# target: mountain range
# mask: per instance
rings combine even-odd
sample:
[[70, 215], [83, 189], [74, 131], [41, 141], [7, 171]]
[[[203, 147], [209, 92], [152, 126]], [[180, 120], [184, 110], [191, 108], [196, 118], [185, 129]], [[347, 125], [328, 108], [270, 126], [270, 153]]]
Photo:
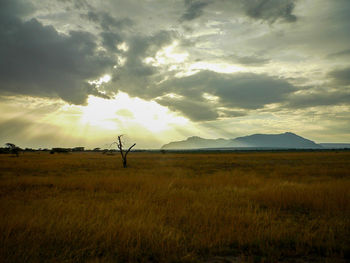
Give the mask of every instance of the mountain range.
[[225, 139], [221, 138], [217, 139], [206, 139], [196, 136], [190, 137], [182, 141], [171, 142], [162, 146], [162, 149], [167, 150], [178, 150], [201, 149], [224, 149], [235, 148], [258, 149], [262, 148], [264, 149], [268, 148], [273, 149], [313, 149], [346, 148], [350, 148], [350, 144], [330, 144], [326, 143], [322, 144], [318, 144], [312, 141], [290, 132], [279, 134], [255, 134], [247, 136], [234, 138], [235, 139]]

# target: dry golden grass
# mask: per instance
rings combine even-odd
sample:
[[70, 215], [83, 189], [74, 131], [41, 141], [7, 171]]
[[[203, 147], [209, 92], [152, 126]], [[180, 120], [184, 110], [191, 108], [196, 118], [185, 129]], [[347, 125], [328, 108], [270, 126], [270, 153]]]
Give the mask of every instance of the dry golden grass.
[[123, 169], [119, 155], [109, 156], [93, 153], [55, 154], [40, 153], [24, 154], [18, 158], [0, 154], [0, 262], [203, 262], [214, 256], [234, 256], [243, 262], [307, 262], [311, 261], [332, 262], [345, 262], [349, 260], [350, 238], [350, 152], [293, 152], [289, 153], [241, 153], [181, 154], [129, 153], [129, 168]]

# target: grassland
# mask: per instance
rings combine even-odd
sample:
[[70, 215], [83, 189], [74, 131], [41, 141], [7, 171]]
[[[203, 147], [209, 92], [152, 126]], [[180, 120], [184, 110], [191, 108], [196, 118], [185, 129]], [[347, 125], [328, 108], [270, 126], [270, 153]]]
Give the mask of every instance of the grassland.
[[350, 152], [315, 152], [269, 153], [257, 153], [185, 154], [129, 153], [129, 168], [123, 169], [119, 155], [109, 156], [96, 153], [51, 154], [43, 153], [26, 153], [18, 158], [0, 154], [0, 262], [214, 262], [213, 256], [229, 257], [238, 262], [347, 262], [350, 257]]

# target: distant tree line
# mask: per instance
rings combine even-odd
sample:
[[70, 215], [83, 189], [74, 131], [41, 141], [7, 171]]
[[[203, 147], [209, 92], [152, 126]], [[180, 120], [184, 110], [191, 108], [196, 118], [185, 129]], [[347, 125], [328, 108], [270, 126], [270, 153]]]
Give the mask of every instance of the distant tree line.
[[17, 156], [21, 153], [30, 152], [50, 152], [51, 154], [60, 153], [82, 152], [98, 152], [100, 153], [109, 155], [110, 154], [114, 154], [119, 152], [119, 149], [115, 149], [99, 148], [99, 147], [92, 149], [85, 149], [85, 147], [77, 147], [69, 148], [59, 147], [55, 147], [50, 149], [46, 148], [24, 148], [24, 149], [12, 143], [7, 143], [6, 142], [5, 147], [0, 147], [0, 154], [13, 154]]
[[[85, 147], [64, 148], [57, 148], [47, 149], [37, 148], [39, 149], [27, 148], [23, 149], [19, 147], [12, 143], [7, 143], [6, 142], [5, 147], [0, 147], [0, 154], [13, 154], [17, 156], [18, 157], [20, 153], [31, 152], [50, 152], [51, 154], [58, 153], [80, 152], [89, 151], [95, 151], [95, 149], [93, 150], [85, 150]], [[95, 148], [98, 149], [100, 148]]]
[[[44, 151], [46, 152], [50, 152], [50, 154], [60, 153], [81, 152], [101, 152], [108, 155], [114, 155], [115, 152], [119, 151], [122, 161], [123, 167], [127, 169], [127, 157], [132, 148], [137, 144], [135, 143], [129, 147], [124, 149], [125, 145], [123, 140], [123, 135], [119, 135], [116, 141], [110, 145], [116, 144], [118, 149], [107, 149], [95, 148], [92, 150], [85, 150], [85, 147], [64, 148], [58, 147], [50, 149], [52, 150], [46, 149], [36, 149], [28, 148], [22, 149], [14, 144], [12, 143], [6, 143], [4, 147], [0, 148], [0, 154], [13, 154], [17, 157], [19, 157], [19, 153], [30, 152], [40, 152]], [[165, 153], [163, 150], [160, 152]]]
[[[82, 146], [70, 148], [59, 147], [55, 147], [50, 149], [46, 148], [36, 148], [38, 149], [30, 148], [22, 148], [12, 143], [6, 143], [4, 146], [6, 147], [0, 147], [0, 154], [11, 154], [19, 157], [20, 153], [33, 152], [48, 152], [51, 154], [60, 153], [58, 154], [66, 153], [64, 154], [75, 152], [96, 152], [108, 155], [114, 155], [119, 152], [121, 155], [124, 168], [127, 166], [127, 156], [130, 151], [136, 144], [134, 144], [125, 150], [123, 148], [124, 144], [121, 139], [123, 135], [119, 135], [117, 141], [112, 144], [117, 144], [117, 149], [103, 148], [99, 148], [99, 147], [91, 149], [86, 149]], [[142, 152], [146, 150], [133, 150], [136, 152]]]
[[4, 153], [13, 154], [17, 156], [18, 157], [20, 152], [23, 151], [21, 148], [12, 143], [6, 143], [4, 148], [0, 148], [0, 153]]

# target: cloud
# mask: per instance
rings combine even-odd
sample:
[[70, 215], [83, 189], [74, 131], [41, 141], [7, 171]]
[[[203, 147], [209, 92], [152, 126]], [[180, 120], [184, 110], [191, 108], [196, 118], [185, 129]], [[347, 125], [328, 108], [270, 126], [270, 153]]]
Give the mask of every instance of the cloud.
[[203, 14], [203, 9], [211, 2], [208, 0], [185, 0], [185, 4], [186, 10], [184, 14], [182, 15], [180, 20], [185, 21], [190, 21], [195, 19], [199, 17]]
[[56, 0], [56, 1], [64, 3], [68, 3], [72, 4], [74, 8], [78, 9], [82, 9], [85, 8], [90, 9], [91, 7], [91, 6], [88, 2], [87, 0]]
[[317, 90], [306, 93], [302, 93], [292, 94], [288, 99], [287, 104], [283, 106], [294, 109], [299, 109], [312, 107], [323, 106], [346, 105], [350, 105], [350, 91], [346, 89], [338, 89], [334, 90], [320, 89], [322, 90]]
[[149, 36], [137, 35], [133, 36], [128, 42], [129, 46], [128, 52], [127, 50], [126, 55], [127, 60], [124, 67], [129, 73], [138, 76], [143, 76], [152, 75], [157, 68], [143, 62], [146, 57], [153, 57], [162, 47], [166, 45], [170, 45], [173, 40], [174, 32], [168, 31], [159, 31], [154, 34]]
[[350, 67], [346, 67], [348, 68], [334, 70], [329, 73], [328, 74], [328, 75], [332, 80], [335, 85], [339, 85], [348, 86], [350, 85]]
[[[296, 88], [285, 80], [267, 75], [263, 74], [243, 73], [226, 74], [209, 71], [202, 71], [193, 75], [181, 78], [176, 78], [163, 82], [157, 90], [163, 92], [163, 95], [167, 93], [174, 93], [181, 97], [164, 96], [157, 100], [160, 104], [169, 107], [174, 110], [178, 110], [195, 121], [208, 120], [213, 120], [221, 116], [225, 117], [234, 116], [241, 116], [245, 114], [243, 110], [251, 110], [263, 108], [267, 104], [283, 102], [286, 100], [288, 95], [296, 91]], [[205, 97], [206, 94], [214, 98], [210, 103]], [[240, 111], [234, 110], [239, 108]]]
[[107, 12], [103, 11], [91, 11], [92, 7], [87, 13], [80, 15], [81, 17], [98, 25], [101, 30], [100, 34], [99, 34], [102, 40], [102, 44], [104, 48], [106, 48], [108, 52], [117, 53], [119, 52], [117, 48], [118, 44], [122, 43], [125, 36], [124, 31], [128, 29], [134, 25], [134, 22], [129, 18], [124, 18], [118, 19], [114, 17]]
[[171, 110], [181, 112], [185, 116], [194, 121], [206, 121], [218, 119], [219, 115], [214, 107], [213, 107], [208, 103], [204, 101], [193, 100], [191, 97], [185, 98], [175, 98], [163, 97], [156, 100], [159, 104], [166, 106]]
[[148, 64], [143, 60], [148, 57], [154, 57], [159, 50], [163, 47], [171, 44], [176, 38], [176, 33], [172, 31], [166, 31], [162, 30], [151, 35], [134, 35], [129, 37], [126, 41], [128, 48], [123, 54], [125, 62], [119, 65], [113, 74], [112, 84], [105, 86], [106, 91], [110, 91], [115, 92], [119, 90], [126, 92], [130, 95], [148, 99], [154, 98], [154, 89], [148, 87], [155, 86], [155, 82], [157, 82], [157, 78], [161, 78], [159, 68], [151, 64]]
[[108, 51], [113, 52], [119, 52], [117, 48], [117, 45], [123, 42], [123, 39], [121, 35], [117, 33], [111, 32], [101, 32], [100, 37], [101, 35], [102, 40], [102, 44]]
[[[67, 35], [58, 33], [54, 27], [41, 24], [38, 20], [34, 18], [28, 21], [22, 21], [18, 16], [20, 7], [16, 1], [6, 1], [2, 3], [1, 12], [8, 14], [5, 16], [0, 16], [0, 22], [2, 26], [0, 28], [0, 91], [9, 93], [48, 97], [59, 97], [68, 102], [76, 104], [84, 104], [89, 94], [93, 94], [99, 96], [105, 96], [98, 91], [95, 87], [90, 85], [88, 81], [99, 77], [115, 63], [112, 58], [102, 51], [98, 51], [96, 41], [96, 37], [90, 33], [81, 31], [72, 31]], [[17, 6], [15, 10], [12, 6]]]
[[219, 111], [220, 117], [226, 118], [239, 117], [245, 116], [248, 115], [248, 111], [242, 110], [235, 110], [223, 108], [222, 110], [220, 107]]
[[215, 11], [220, 13], [225, 12], [229, 9], [232, 16], [236, 16], [239, 10], [243, 11], [244, 15], [245, 15], [256, 20], [266, 21], [270, 23], [274, 23], [278, 20], [289, 22], [294, 22], [298, 19], [293, 13], [295, 6], [296, 0], [247, 0], [225, 1], [197, 0], [185, 0], [185, 5], [186, 9], [184, 14], [181, 17], [180, 21], [190, 21], [195, 19], [203, 15], [203, 10], [211, 3], [211, 11]]
[[333, 70], [326, 74], [327, 80], [321, 87], [313, 87], [305, 88], [299, 92], [290, 95], [287, 102], [285, 106], [292, 108], [298, 108], [298, 109], [311, 107], [324, 106], [346, 105], [350, 105], [350, 92], [349, 88], [350, 84], [350, 66], [345, 68]]
[[86, 14], [82, 14], [81, 17], [98, 24], [105, 31], [107, 31], [115, 29], [121, 30], [134, 24], [132, 20], [129, 18], [116, 19], [108, 13], [106, 12], [98, 12], [89, 10]]
[[231, 55], [226, 60], [243, 65], [250, 66], [261, 66], [266, 64], [270, 62], [270, 59], [254, 55], [249, 56], [245, 56]]
[[338, 52], [332, 53], [327, 56], [329, 58], [347, 57], [350, 56], [350, 49], [345, 49], [347, 50], [343, 50]]
[[[349, 31], [350, 25], [350, 2], [346, 0], [332, 1], [321, 0], [317, 1], [296, 1], [294, 5], [299, 5], [297, 14], [303, 12], [297, 23], [287, 24], [280, 24], [266, 28], [264, 24], [254, 25], [255, 29], [261, 29], [261, 31], [254, 31], [252, 37], [245, 39], [241, 45], [246, 49], [251, 50], [257, 54], [265, 54], [274, 61], [281, 62], [290, 61], [294, 62], [302, 60], [309, 69], [313, 58], [322, 57], [316, 64], [324, 71], [328, 71], [330, 66], [336, 59], [339, 63], [341, 59], [346, 63], [347, 58], [335, 57], [327, 58], [328, 61], [323, 60], [327, 55], [349, 50], [350, 35]], [[288, 52], [290, 55], [286, 56]]]
[[279, 19], [283, 20], [287, 22], [294, 22], [298, 19], [293, 13], [294, 7], [295, 9], [295, 4], [296, 0], [245, 0], [241, 3], [243, 3], [246, 15], [252, 18], [265, 21], [272, 23]]
[[2, 0], [0, 3], [0, 14], [3, 19], [4, 20], [8, 20], [12, 18], [12, 14], [16, 14], [19, 16], [25, 16], [35, 11], [34, 7], [30, 2], [22, 0], [12, 0], [14, 1], [8, 0]]
[[221, 106], [238, 107], [238, 108], [253, 109], [260, 108], [266, 104], [278, 102], [284, 98], [288, 94], [296, 90], [295, 88], [285, 80], [263, 74], [247, 73], [238, 73], [230, 74], [218, 73], [210, 71], [202, 71], [198, 73], [187, 77], [172, 80], [164, 84], [174, 92], [184, 96], [199, 97], [206, 93], [210, 94], [219, 98]]
[[[123, 90], [134, 96], [139, 96], [143, 98], [154, 98], [153, 94], [148, 91], [145, 87], [162, 78], [158, 68], [153, 65], [145, 63], [144, 58], [149, 57], [154, 57], [161, 48], [172, 43], [177, 36], [175, 32], [162, 30], [148, 34], [134, 34], [122, 31], [131, 25], [130, 19], [116, 19], [104, 12], [88, 12], [89, 19], [101, 25], [102, 31], [91, 33], [83, 31], [71, 31], [66, 34], [61, 34], [52, 26], [45, 26], [35, 18], [28, 21], [21, 20], [18, 16], [21, 11], [22, 6], [15, 1], [9, 1], [1, 10], [7, 16], [1, 16], [0, 21], [4, 26], [0, 27], [0, 53], [1, 57], [0, 64], [0, 91], [4, 93], [17, 94], [45, 97], [58, 97], [70, 103], [77, 104], [84, 104], [89, 94], [107, 98], [106, 92], [111, 96], [119, 90]], [[97, 79], [107, 73], [112, 75], [111, 83], [102, 85], [98, 88], [88, 82]], [[127, 49], [123, 50], [118, 49], [117, 44], [126, 43]], [[101, 49], [99, 45], [103, 46], [105, 50]], [[114, 65], [119, 66], [113, 70]], [[105, 93], [100, 92], [105, 88]], [[10, 12], [6, 12], [5, 6]], [[124, 59], [121, 63], [119, 59]]]

